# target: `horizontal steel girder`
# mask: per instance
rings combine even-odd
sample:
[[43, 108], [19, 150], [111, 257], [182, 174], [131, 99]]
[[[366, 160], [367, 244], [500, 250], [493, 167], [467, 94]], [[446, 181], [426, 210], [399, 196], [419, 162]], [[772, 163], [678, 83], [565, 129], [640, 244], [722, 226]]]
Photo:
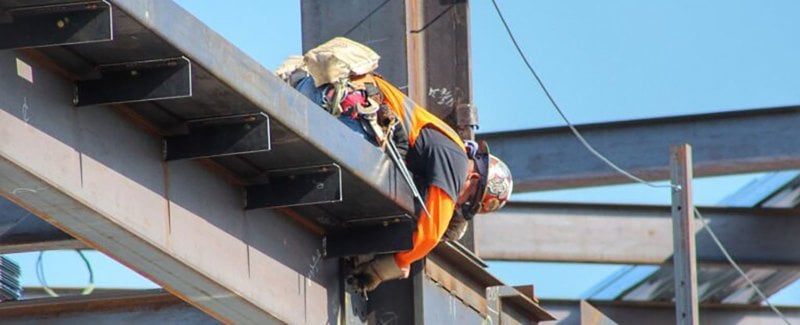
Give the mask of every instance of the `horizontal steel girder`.
[[[321, 323], [336, 317], [328, 313], [329, 292], [336, 292], [337, 267], [326, 261], [309, 264], [319, 253], [321, 238], [274, 211], [264, 210], [244, 212], [242, 208], [242, 188], [198, 162], [191, 161], [163, 162], [161, 155], [161, 137], [131, 125], [131, 121], [111, 107], [93, 108], [74, 108], [69, 99], [73, 91], [72, 83], [44, 68], [29, 57], [13, 51], [0, 51], [0, 126], [0, 195], [67, 233], [130, 267], [201, 310], [225, 322], [236, 323], [298, 323], [306, 319]], [[12, 69], [17, 58], [30, 62], [37, 77], [34, 83], [16, 76]], [[19, 109], [27, 102], [27, 111]], [[298, 310], [306, 302], [310, 307]]]
[[[318, 151], [350, 173], [359, 181], [369, 187], [371, 191], [391, 200], [393, 204], [408, 212], [413, 211], [413, 197], [408, 189], [399, 189], [393, 177], [394, 171], [387, 169], [392, 163], [379, 149], [368, 148], [369, 144], [354, 134], [332, 136], [325, 126], [335, 123], [331, 116], [275, 76], [261, 65], [211, 30], [171, 1], [149, 0], [113, 0], [112, 4], [148, 29], [156, 31], [159, 37], [189, 58], [194, 65], [204, 68], [223, 84], [231, 86], [241, 97], [254, 104], [274, 121], [281, 124], [285, 129], [309, 144], [311, 149]], [[336, 125], [335, 130], [348, 130], [343, 125]], [[278, 152], [278, 145], [273, 142], [273, 151]], [[279, 140], [277, 135], [273, 134], [275, 142]]]
[[[800, 154], [797, 149], [800, 145], [800, 139], [797, 135], [797, 126], [800, 122], [800, 107], [795, 106], [720, 113], [595, 124], [575, 126], [590, 144], [620, 167], [642, 178], [649, 180], [669, 179], [669, 144], [687, 143], [693, 146], [695, 177], [800, 168]], [[494, 154], [507, 163], [514, 177], [515, 192], [519, 192], [625, 183], [630, 181], [597, 159], [581, 145], [567, 127], [556, 127], [530, 130], [482, 134], [477, 137], [488, 142]]]
[[[584, 312], [595, 308], [588, 314], [597, 318], [588, 318], [597, 321], [599, 313], [619, 324], [634, 324], [667, 325], [676, 324], [674, 305], [670, 303], [652, 302], [602, 302], [596, 301], [588, 302], [590, 308], [580, 306], [588, 303], [575, 300], [544, 300], [540, 303], [557, 318], [559, 325], [572, 325], [587, 324], [581, 321]], [[701, 304], [699, 313], [700, 319], [700, 324], [717, 325], [740, 324], [781, 324], [785, 323], [771, 310], [765, 306], [729, 304]], [[800, 307], [778, 307], [791, 323], [800, 323]], [[606, 324], [602, 323], [589, 322], [588, 324]]]
[[153, 290], [95, 293], [89, 296], [78, 295], [5, 302], [0, 306], [0, 317], [4, 324], [38, 324], [47, 323], [70, 324], [113, 323], [146, 324], [180, 323], [185, 324], [220, 324], [218, 321], [182, 301], [176, 297], [160, 289]]
[[[501, 210], [483, 218], [476, 218], [475, 223], [478, 254], [481, 258], [495, 260], [583, 262], [646, 264], [658, 264], [670, 261], [673, 251], [670, 207], [542, 203], [510, 203]], [[736, 261], [745, 265], [771, 267], [800, 267], [800, 238], [791, 234], [800, 232], [800, 210], [792, 209], [746, 208], [701, 208], [699, 210]], [[728, 264], [702, 226], [701, 221], [697, 220], [697, 258], [699, 263]]]

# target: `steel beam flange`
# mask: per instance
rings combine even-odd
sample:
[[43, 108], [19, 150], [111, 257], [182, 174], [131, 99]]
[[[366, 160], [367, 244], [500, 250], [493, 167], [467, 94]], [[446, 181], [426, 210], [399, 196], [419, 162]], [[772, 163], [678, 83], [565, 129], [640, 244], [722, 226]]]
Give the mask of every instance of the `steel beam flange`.
[[342, 202], [342, 173], [339, 165], [332, 163], [319, 166], [304, 167], [267, 171], [264, 176], [267, 182], [255, 185], [246, 186], [246, 209], [269, 208], [289, 207], [294, 206]]
[[189, 59], [185, 57], [130, 62], [97, 66], [97, 69], [102, 76], [98, 79], [77, 81], [74, 103], [77, 106], [83, 106], [158, 100], [192, 97], [192, 80], [191, 63]]
[[490, 286], [486, 288], [486, 300], [488, 317], [493, 324], [502, 324], [501, 318], [504, 313], [504, 304], [511, 304], [510, 307], [515, 309], [533, 323], [540, 321], [556, 320], [553, 316], [543, 309], [534, 301], [533, 290], [524, 288], [530, 292], [530, 297], [526, 296], [518, 289], [510, 286], [501, 285], [499, 286]]
[[113, 40], [112, 7], [107, 1], [91, 1], [41, 5], [30, 5], [36, 1], [30, 1], [27, 5], [10, 7], [0, 4], [0, 50], [10, 49], [57, 46], [109, 41]]
[[384, 220], [373, 224], [346, 228], [342, 230], [329, 234], [323, 238], [323, 256], [327, 258], [332, 258], [362, 255], [389, 253], [412, 249], [413, 245], [412, 237], [415, 225], [415, 223], [411, 217], [404, 215], [403, 216], [387, 218], [378, 218]]
[[246, 154], [267, 151], [271, 150], [270, 137], [270, 126], [269, 117], [263, 113], [249, 114], [191, 120], [186, 122], [187, 134], [165, 137], [163, 144], [163, 155], [165, 160], [194, 159]]

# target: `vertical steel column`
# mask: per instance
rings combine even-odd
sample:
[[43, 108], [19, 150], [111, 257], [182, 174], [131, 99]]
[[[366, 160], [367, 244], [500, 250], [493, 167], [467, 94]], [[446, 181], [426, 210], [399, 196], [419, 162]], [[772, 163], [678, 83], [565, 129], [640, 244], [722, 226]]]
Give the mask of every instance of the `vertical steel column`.
[[471, 62], [469, 24], [469, 3], [465, 0], [448, 0], [438, 1], [406, 0], [406, 9], [408, 32], [407, 37], [409, 94], [412, 99], [452, 126], [465, 140], [474, 138], [474, 127], [477, 123], [477, 113], [472, 101]]
[[694, 207], [692, 197], [692, 163], [691, 146], [687, 144], [670, 146], [673, 230], [675, 288], [676, 324], [699, 324], [697, 293], [695, 234], [693, 221], [694, 217]]

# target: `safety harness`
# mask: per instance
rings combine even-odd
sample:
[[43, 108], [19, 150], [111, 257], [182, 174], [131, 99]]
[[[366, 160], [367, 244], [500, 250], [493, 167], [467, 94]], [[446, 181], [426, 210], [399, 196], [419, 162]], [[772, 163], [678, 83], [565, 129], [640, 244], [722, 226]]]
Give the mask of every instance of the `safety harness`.
[[348, 77], [327, 85], [323, 91], [324, 95], [323, 106], [329, 113], [335, 116], [346, 116], [360, 122], [365, 130], [373, 137], [378, 145], [383, 149], [399, 121], [393, 111], [384, 103], [385, 97], [378, 87], [372, 72], [362, 75]]

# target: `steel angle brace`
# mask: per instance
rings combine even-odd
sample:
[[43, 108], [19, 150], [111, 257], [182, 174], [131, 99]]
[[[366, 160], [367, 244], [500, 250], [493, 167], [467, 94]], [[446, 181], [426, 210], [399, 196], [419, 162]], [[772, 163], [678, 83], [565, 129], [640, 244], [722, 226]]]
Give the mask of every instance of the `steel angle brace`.
[[397, 252], [411, 249], [413, 245], [412, 236], [416, 224], [410, 216], [404, 215], [385, 218], [372, 219], [369, 224], [358, 226], [352, 226], [326, 235], [323, 239], [323, 257], [332, 258]]
[[270, 140], [270, 128], [269, 117], [263, 113], [237, 115], [191, 120], [184, 123], [189, 133], [166, 137], [163, 142], [163, 155], [165, 160], [195, 159], [216, 157], [269, 151], [271, 147]]
[[36, 1], [27, 1], [26, 5], [16, 6], [0, 3], [0, 50], [11, 49], [68, 45], [107, 41], [113, 40], [112, 7], [107, 1], [88, 1], [57, 4], [35, 5]]
[[268, 171], [264, 173], [265, 183], [246, 186], [246, 209], [269, 208], [275, 208], [338, 202], [342, 202], [342, 176], [341, 167], [334, 163], [324, 165], [284, 169]]
[[171, 58], [101, 65], [96, 68], [101, 77], [97, 79], [77, 81], [75, 96], [72, 102], [77, 106], [84, 106], [170, 99], [192, 97], [192, 78], [191, 63], [189, 59], [185, 57]]
[[490, 318], [490, 323], [495, 324], [503, 324], [502, 319], [504, 304], [508, 303], [514, 306], [518, 311], [522, 311], [524, 316], [529, 318], [533, 322], [549, 320], [555, 320], [555, 318], [537, 305], [532, 286], [526, 286], [516, 287], [500, 285], [501, 286], [490, 286], [486, 288], [486, 300], [488, 317]]

